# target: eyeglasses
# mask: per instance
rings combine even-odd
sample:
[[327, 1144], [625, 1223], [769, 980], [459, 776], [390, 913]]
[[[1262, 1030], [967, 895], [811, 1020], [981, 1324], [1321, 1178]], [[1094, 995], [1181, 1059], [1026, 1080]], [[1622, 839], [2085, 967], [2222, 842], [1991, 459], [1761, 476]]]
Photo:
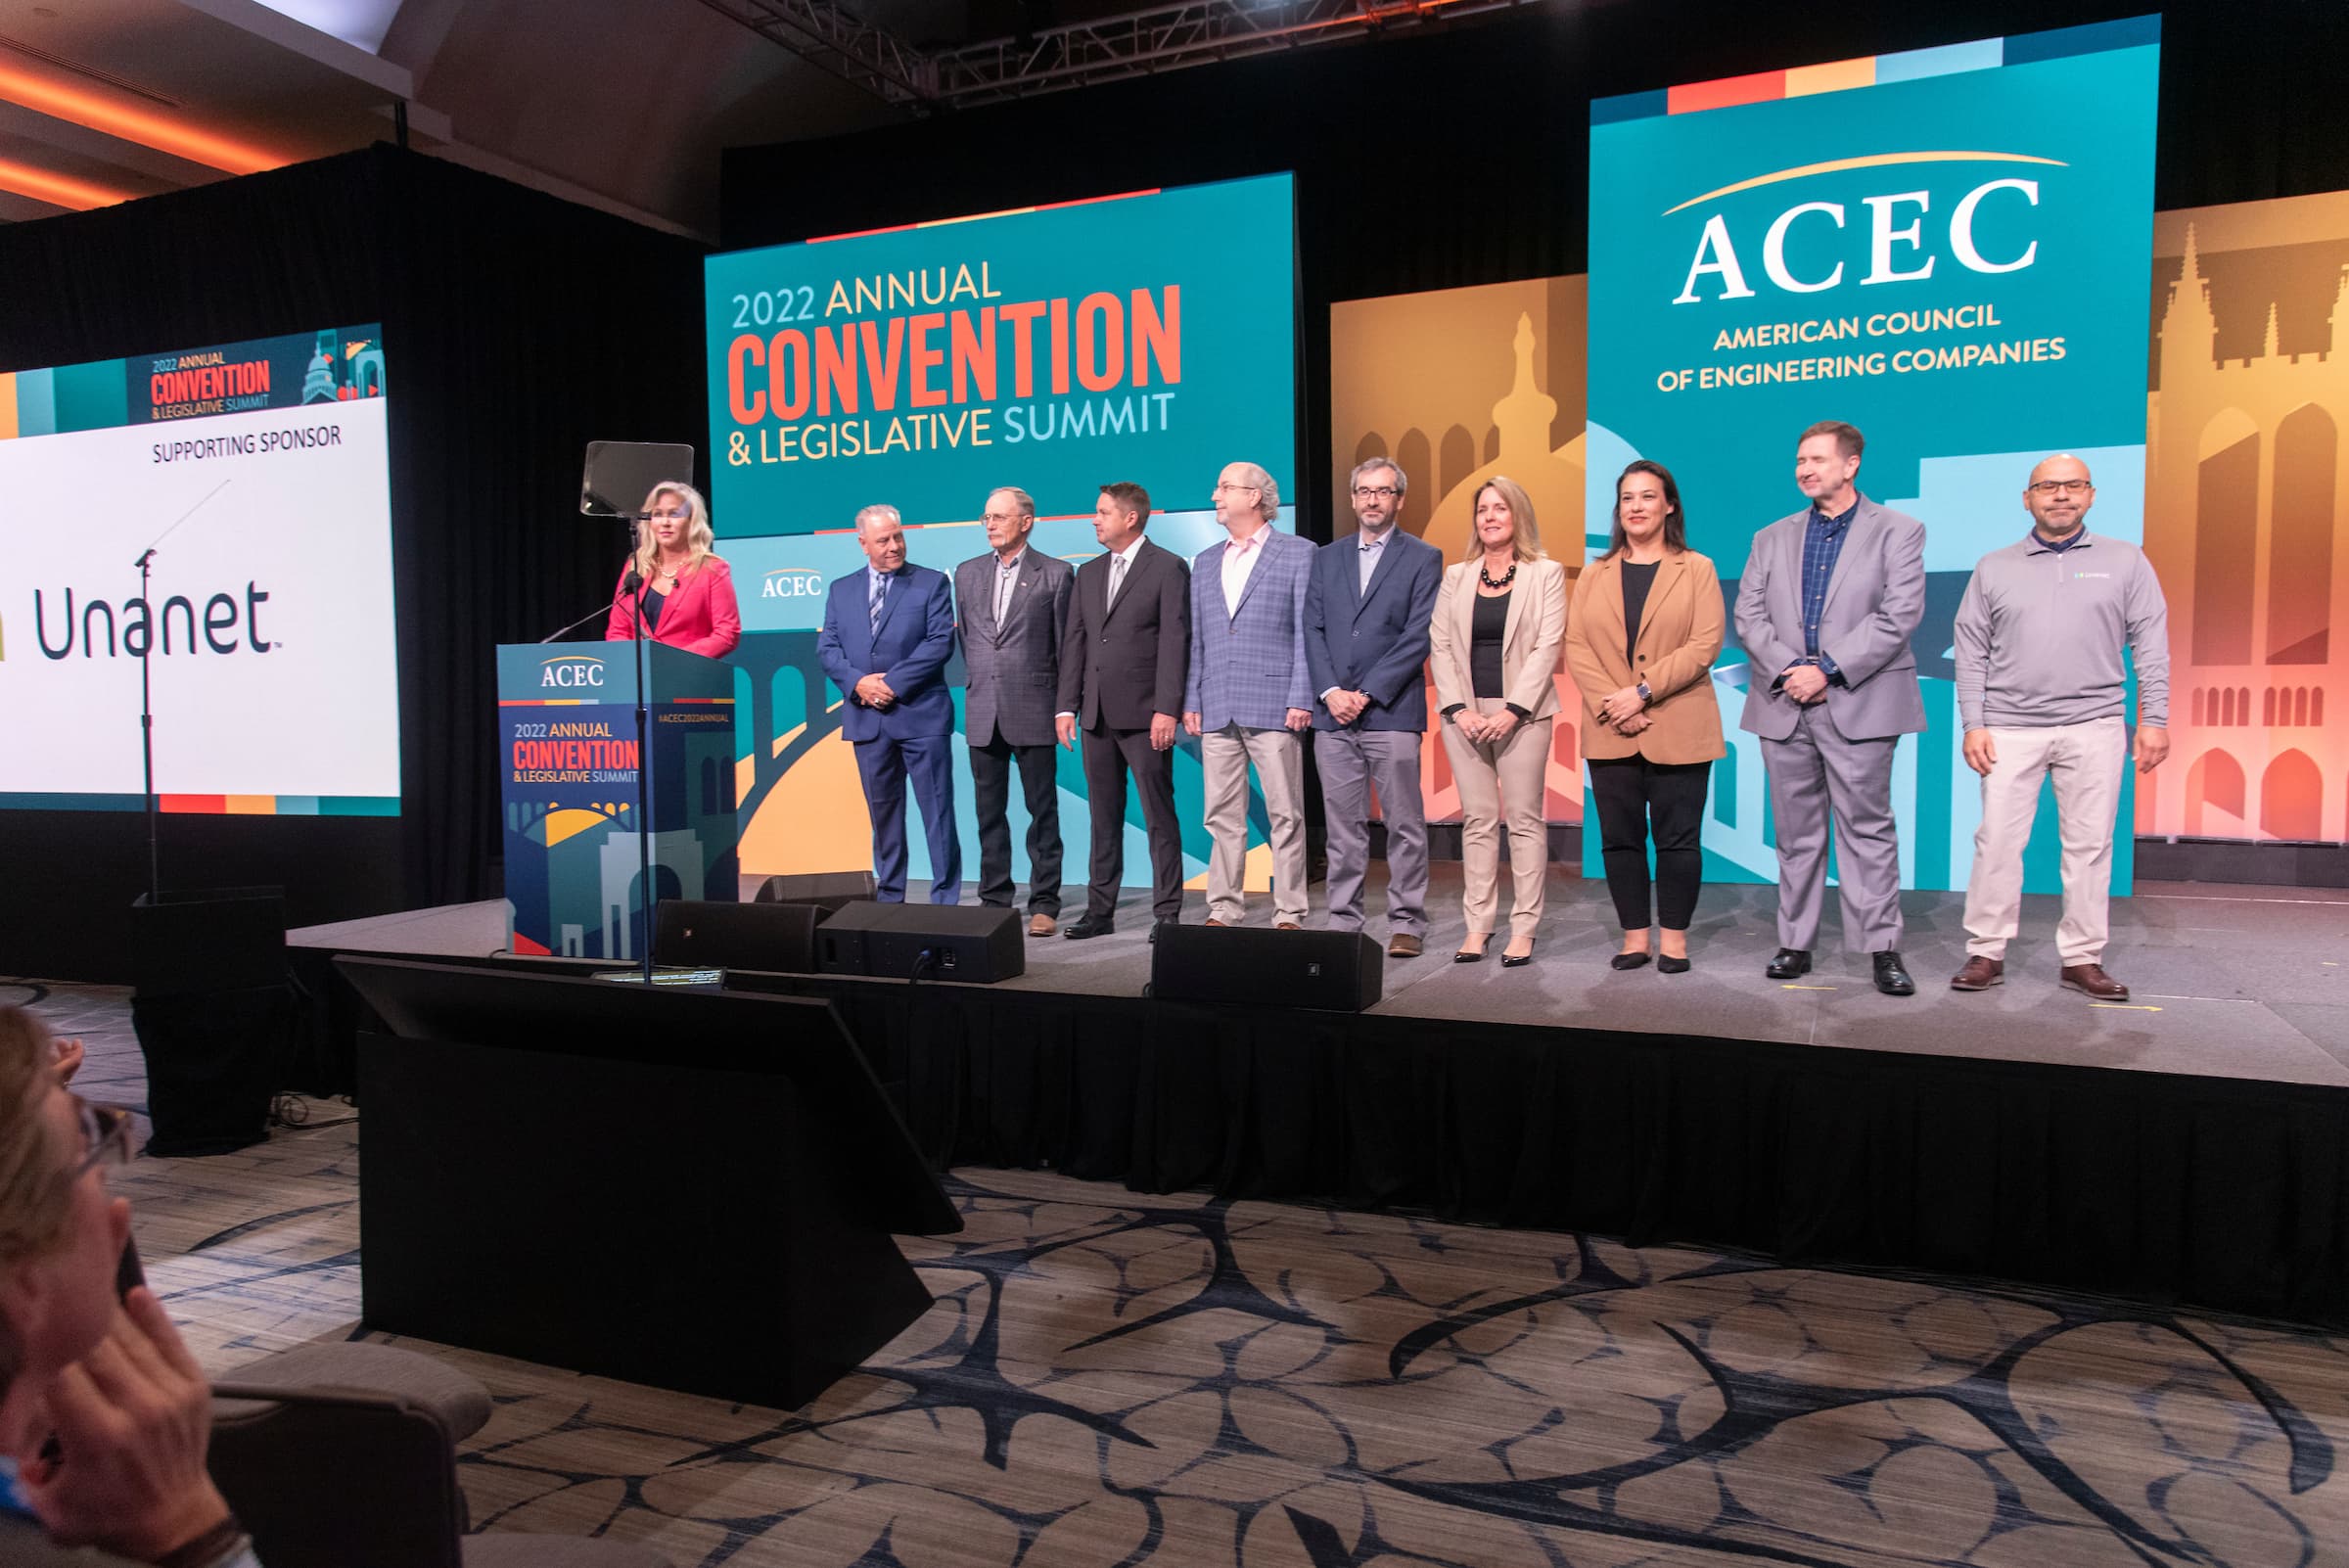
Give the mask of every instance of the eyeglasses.
[[134, 1120], [131, 1112], [119, 1107], [89, 1102], [76, 1095], [74, 1101], [88, 1151], [75, 1166], [70, 1180], [77, 1181], [93, 1168], [101, 1165], [114, 1169], [129, 1166], [134, 1156], [133, 1141]]
[[2026, 486], [2029, 491], [2044, 496], [2062, 494], [2086, 493], [2093, 490], [2093, 483], [2086, 479], [2073, 480], [2057, 480], [2032, 482]]
[[1219, 494], [1230, 491], [1248, 491], [1260, 494], [1262, 487], [1248, 484], [1239, 484], [1220, 482], [1214, 486], [1213, 493]]
[[657, 510], [649, 514], [650, 519], [655, 522], [668, 521], [689, 521], [692, 515], [688, 510]]
[[1015, 522], [1028, 515], [1024, 513], [1010, 513], [990, 511], [983, 514], [983, 521], [987, 523], [1006, 523]]
[[1352, 494], [1359, 499], [1394, 499], [1404, 492], [1393, 486], [1358, 486], [1353, 487]]

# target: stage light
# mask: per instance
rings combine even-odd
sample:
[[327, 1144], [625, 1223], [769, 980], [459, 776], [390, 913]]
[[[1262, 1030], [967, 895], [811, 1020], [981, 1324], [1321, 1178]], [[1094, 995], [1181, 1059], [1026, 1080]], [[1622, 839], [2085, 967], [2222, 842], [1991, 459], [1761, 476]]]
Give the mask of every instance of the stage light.
[[115, 190], [9, 160], [0, 159], [0, 190], [59, 207], [81, 210], [117, 204], [130, 199], [131, 193]]
[[49, 77], [0, 62], [0, 99], [34, 111], [235, 175], [280, 167], [291, 160], [201, 130], [169, 116], [130, 107], [105, 95], [69, 86]]

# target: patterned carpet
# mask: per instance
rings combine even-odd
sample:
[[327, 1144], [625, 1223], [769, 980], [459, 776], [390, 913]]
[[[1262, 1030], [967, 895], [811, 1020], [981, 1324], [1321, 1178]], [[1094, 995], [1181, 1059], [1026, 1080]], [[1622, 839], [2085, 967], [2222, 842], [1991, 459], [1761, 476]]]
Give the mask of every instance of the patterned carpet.
[[[950, 1183], [969, 1223], [961, 1236], [905, 1244], [938, 1297], [935, 1309], [863, 1370], [798, 1414], [724, 1404], [428, 1345], [491, 1387], [497, 1412], [461, 1457], [477, 1526], [642, 1539], [684, 1565], [999, 1565], [1592, 1568], [1636, 1564], [2316, 1565], [2349, 1563], [2349, 1339], [1990, 1285], [1783, 1268], [1747, 1257], [1276, 1205], [1149, 1197], [1043, 1174], [968, 1170]], [[313, 1103], [308, 1122], [238, 1156], [139, 1163], [122, 1177], [152, 1279], [215, 1373], [270, 1349], [357, 1334], [356, 1113]], [[123, 992], [96, 988], [0, 989], [89, 1042], [84, 1092], [138, 1105], [145, 1090]]]

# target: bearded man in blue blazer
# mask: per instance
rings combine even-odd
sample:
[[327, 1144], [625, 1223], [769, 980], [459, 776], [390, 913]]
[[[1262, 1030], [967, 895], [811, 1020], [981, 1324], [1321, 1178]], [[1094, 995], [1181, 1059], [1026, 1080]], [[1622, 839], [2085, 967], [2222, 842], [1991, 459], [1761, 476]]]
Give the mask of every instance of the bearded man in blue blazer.
[[868, 567], [832, 583], [817, 646], [823, 669], [844, 696], [843, 732], [852, 743], [871, 818], [877, 900], [902, 902], [906, 877], [904, 796], [909, 778], [925, 824], [933, 876], [931, 903], [958, 903], [960, 875], [951, 770], [954, 703], [944, 674], [954, 648], [954, 619], [948, 578], [938, 571], [908, 564], [902, 519], [895, 506], [866, 506], [856, 514], [856, 534]]
[[1317, 704], [1313, 719], [1326, 828], [1328, 924], [1337, 931], [1361, 931], [1371, 789], [1374, 785], [1386, 832], [1389, 956], [1413, 957], [1423, 950], [1428, 863], [1420, 755], [1428, 718], [1425, 684], [1433, 614], [1443, 576], [1443, 554], [1398, 526], [1408, 479], [1394, 462], [1378, 457], [1356, 467], [1349, 486], [1359, 530], [1319, 548], [1314, 560], [1306, 610], [1307, 658]]

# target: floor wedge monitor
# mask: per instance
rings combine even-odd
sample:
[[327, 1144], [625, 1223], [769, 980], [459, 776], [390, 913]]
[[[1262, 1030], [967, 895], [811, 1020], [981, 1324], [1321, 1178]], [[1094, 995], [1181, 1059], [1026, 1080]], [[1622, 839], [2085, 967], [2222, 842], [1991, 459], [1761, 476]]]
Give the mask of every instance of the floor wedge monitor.
[[1174, 1000], [1359, 1012], [1375, 1004], [1382, 994], [1383, 953], [1376, 941], [1360, 933], [1163, 924], [1157, 928], [1153, 946], [1151, 993], [1155, 997]]
[[954, 906], [858, 901], [843, 905], [817, 931], [817, 962], [821, 972], [894, 978], [990, 983], [1018, 977], [1025, 972], [1026, 950], [1022, 936], [1023, 918], [1016, 909], [992, 906]]
[[816, 973], [815, 934], [830, 912], [815, 903], [731, 902], [668, 899], [659, 904], [653, 956], [660, 964], [806, 974]]

